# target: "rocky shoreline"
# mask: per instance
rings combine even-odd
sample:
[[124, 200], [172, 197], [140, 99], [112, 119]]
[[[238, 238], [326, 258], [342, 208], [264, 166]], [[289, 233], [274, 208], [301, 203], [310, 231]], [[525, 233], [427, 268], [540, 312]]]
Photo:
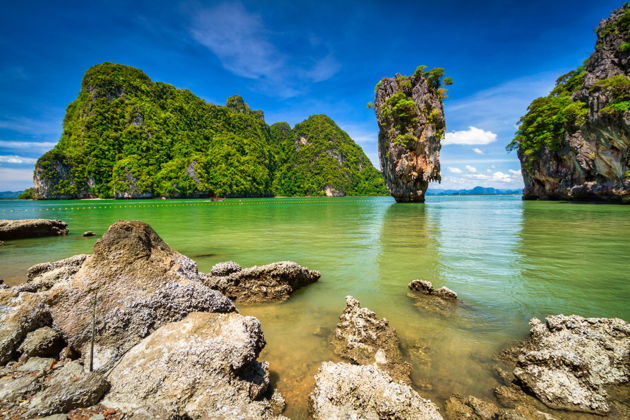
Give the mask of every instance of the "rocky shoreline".
[[[95, 244], [93, 254], [74, 256], [63, 260], [35, 265], [29, 269], [27, 283], [12, 287], [0, 285], [0, 418], [107, 418], [170, 418], [283, 419], [285, 402], [270, 378], [270, 365], [258, 358], [266, 344], [261, 323], [254, 317], [241, 315], [235, 304], [284, 302], [297, 290], [318, 281], [321, 274], [290, 261], [245, 268], [232, 261], [215, 265], [210, 273], [200, 273], [194, 261], [170, 248], [148, 224], [136, 221], [119, 221]], [[445, 401], [432, 401], [419, 394], [411, 377], [411, 367], [393, 326], [350, 295], [329, 342], [336, 359], [321, 363], [308, 399], [313, 419], [540, 419], [565, 418], [573, 413], [621, 418], [630, 417], [630, 324], [622, 320], [560, 315], [549, 316], [543, 321], [532, 318], [530, 338], [501, 353], [496, 363], [501, 385], [494, 390], [494, 401], [454, 394]], [[415, 280], [409, 284], [410, 295], [420, 310], [446, 315], [461, 303], [456, 293], [445, 287], [437, 288], [427, 281]]]

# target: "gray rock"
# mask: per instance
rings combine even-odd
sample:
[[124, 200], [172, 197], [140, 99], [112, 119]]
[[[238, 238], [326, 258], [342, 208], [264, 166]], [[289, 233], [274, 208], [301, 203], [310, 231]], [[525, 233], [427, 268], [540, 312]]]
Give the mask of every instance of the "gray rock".
[[[402, 76], [398, 74], [394, 77], [381, 79], [377, 86], [374, 103], [379, 130], [378, 144], [380, 162], [387, 185], [397, 202], [424, 202], [425, 198], [424, 194], [430, 181], [440, 181], [439, 157], [442, 139], [445, 129], [445, 122], [442, 103], [442, 94], [438, 91], [439, 83], [430, 80], [424, 72], [418, 71], [412, 76]], [[403, 112], [411, 117], [400, 117], [394, 109], [398, 102], [399, 95], [410, 105]]]
[[39, 219], [27, 219], [23, 220], [0, 220], [0, 240], [9, 240], [29, 238], [51, 236], [66, 235], [68, 232], [67, 225], [68, 224], [59, 220]]
[[394, 381], [391, 377], [375, 366], [355, 365], [340, 363], [324, 362], [315, 377], [315, 388], [309, 399], [314, 419], [336, 420], [357, 419], [374, 420], [397, 419], [437, 420], [442, 418], [436, 405], [430, 401], [423, 398], [408, 385]]
[[225, 262], [222, 262], [214, 265], [211, 270], [211, 276], [226, 276], [230, 274], [238, 272], [242, 270], [242, 267], [237, 263], [233, 261], [229, 261]]
[[5, 405], [17, 402], [21, 400], [26, 396], [40, 389], [40, 378], [42, 374], [38, 372], [26, 372], [20, 375], [9, 375], [0, 377], [0, 409], [5, 407]]
[[437, 289], [435, 289], [433, 285], [430, 281], [422, 280], [414, 280], [408, 284], [408, 288], [414, 291], [420, 292], [427, 295], [432, 295], [437, 296], [441, 298], [448, 299], [457, 299], [458, 297], [457, 293], [448, 288], [444, 286]]
[[[205, 276], [204, 283], [211, 288], [219, 291], [238, 303], [257, 303], [285, 301], [299, 288], [317, 281], [321, 275], [318, 271], [312, 270], [290, 261], [283, 261], [261, 266], [255, 266], [231, 272], [227, 275], [218, 275], [210, 274]], [[220, 266], [216, 271], [225, 273], [231, 271], [224, 266]], [[230, 263], [229, 267], [237, 268]]]
[[273, 403], [266, 397], [270, 394], [268, 368], [266, 363], [260, 363], [256, 359], [265, 344], [259, 322], [254, 317], [247, 317], [234, 313], [225, 314], [209, 313], [191, 313], [181, 321], [168, 324], [158, 329], [125, 354], [109, 376], [112, 387], [102, 404], [131, 413], [141, 412], [147, 415], [173, 416], [178, 415], [193, 418], [274, 418]]
[[45, 304], [43, 296], [30, 293], [21, 293], [12, 299], [7, 299], [10, 306], [4, 306], [2, 311], [0, 311], [0, 365], [5, 364], [15, 356], [18, 348], [28, 333], [38, 328], [51, 324], [52, 321], [49, 307]]
[[109, 384], [103, 375], [96, 372], [84, 373], [81, 365], [77, 362], [70, 362], [59, 369], [55, 370], [49, 382], [44, 390], [36, 394], [31, 400], [29, 407], [29, 412], [31, 416], [39, 415], [40, 416], [61, 413], [65, 413], [76, 408], [88, 407], [98, 403], [109, 389]]
[[374, 364], [387, 373], [396, 380], [410, 383], [411, 366], [404, 361], [399, 347], [399, 341], [394, 328], [389, 325], [387, 319], [379, 319], [374, 312], [366, 308], [361, 308], [359, 301], [351, 296], [346, 296], [346, 306], [337, 325], [333, 342], [334, 352], [341, 357], [357, 364]]
[[33, 372], [37, 372], [41, 374], [52, 370], [55, 359], [51, 358], [37, 357], [31, 357], [23, 364], [16, 367], [17, 371], [27, 372], [28, 371]]
[[90, 231], [85, 231], [82, 236], [85, 237], [92, 237], [96, 235], [94, 232]]
[[464, 397], [459, 395], [452, 395], [445, 403], [445, 418], [449, 420], [471, 419], [472, 420], [555, 420], [552, 416], [547, 413], [542, 412], [533, 407], [524, 405], [519, 405], [511, 409], [505, 409], [497, 407], [494, 403], [489, 402], [473, 396]]
[[546, 405], [553, 408], [602, 414], [608, 413], [610, 409], [605, 387], [609, 385], [628, 383], [630, 379], [630, 324], [618, 318], [585, 318], [578, 316], [553, 315], [546, 318], [546, 323], [535, 318], [530, 321], [531, 331], [529, 340], [513, 350], [518, 362], [514, 374], [523, 388], [530, 392]]
[[27, 334], [27, 336], [18, 349], [18, 352], [29, 357], [38, 356], [57, 356], [65, 345], [65, 340], [60, 332], [50, 327], [45, 326]]

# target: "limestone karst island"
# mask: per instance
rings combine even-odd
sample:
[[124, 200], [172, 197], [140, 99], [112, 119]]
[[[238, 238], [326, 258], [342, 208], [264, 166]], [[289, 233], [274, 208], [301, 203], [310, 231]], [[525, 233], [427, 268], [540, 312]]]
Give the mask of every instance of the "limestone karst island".
[[505, 2], [349, 1], [344, 2], [223, 0], [95, 1], [89, 2], [6, 2], [0, 21], [0, 419], [93, 420], [274, 420], [630, 420], [630, 4], [618, 0]]

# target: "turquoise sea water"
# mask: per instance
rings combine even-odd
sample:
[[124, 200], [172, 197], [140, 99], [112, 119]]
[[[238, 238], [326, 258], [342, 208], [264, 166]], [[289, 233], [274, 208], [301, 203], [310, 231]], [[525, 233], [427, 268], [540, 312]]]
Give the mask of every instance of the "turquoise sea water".
[[[275, 382], [288, 401], [288, 415], [293, 418], [306, 418], [306, 396], [313, 384], [312, 377], [323, 360], [334, 360], [327, 341], [343, 308], [345, 295], [353, 295], [380, 316], [387, 318], [398, 331], [406, 357], [412, 362], [414, 384], [423, 395], [440, 401], [455, 392], [490, 398], [497, 383], [492, 356], [515, 340], [527, 336], [529, 318], [559, 313], [630, 319], [630, 206], [521, 201], [517, 196], [463, 196], [457, 197], [429, 197], [426, 204], [396, 204], [390, 197], [233, 199], [218, 203], [195, 200], [104, 201], [54, 201], [40, 202], [0, 200], [0, 218], [59, 218], [69, 223], [70, 236], [10, 241], [0, 249], [0, 277], [11, 283], [24, 282], [26, 269], [33, 264], [90, 252], [95, 241], [117, 219], [133, 219], [147, 221], [172, 247], [196, 260], [201, 271], [208, 271], [216, 262], [233, 260], [245, 266], [289, 259], [322, 272], [321, 281], [301, 290], [286, 303], [239, 308], [242, 313], [259, 317], [268, 343], [260, 358], [269, 361]], [[445, 285], [459, 293], [462, 303], [452, 314], [438, 315], [417, 308], [405, 285], [415, 278], [430, 280], [437, 286]], [[80, 237], [86, 229], [98, 233], [96, 238]]]

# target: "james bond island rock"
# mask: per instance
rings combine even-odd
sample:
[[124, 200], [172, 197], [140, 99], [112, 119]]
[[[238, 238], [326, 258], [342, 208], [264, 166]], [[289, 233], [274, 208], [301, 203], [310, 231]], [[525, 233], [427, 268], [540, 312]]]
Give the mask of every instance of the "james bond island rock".
[[270, 385], [268, 364], [256, 359], [266, 343], [257, 319], [238, 314], [232, 302], [220, 293], [205, 286], [194, 262], [170, 248], [147, 224], [136, 221], [119, 221], [97, 242], [91, 255], [80, 255], [56, 262], [40, 264], [29, 269], [28, 289], [18, 286], [0, 289], [0, 417], [29, 418], [66, 413], [71, 418], [80, 415], [74, 411], [89, 407], [91, 413], [116, 413], [121, 416], [203, 418], [279, 418], [285, 401]]
[[[102, 197], [125, 198], [227, 196], [324, 195], [327, 187], [344, 194], [378, 194], [384, 192], [382, 177], [372, 165], [359, 146], [327, 117], [316, 115], [289, 132], [286, 141], [282, 141], [282, 130], [273, 130], [265, 123], [263, 112], [253, 110], [238, 96], [229, 97], [225, 106], [209, 104], [187, 90], [152, 80], [138, 68], [104, 62], [91, 68], [85, 74], [77, 99], [68, 106], [59, 143], [37, 161], [34, 175], [35, 199], [61, 199]], [[296, 140], [305, 136], [310, 145], [305, 145]], [[286, 182], [278, 180], [278, 176], [289, 177]]]
[[508, 146], [509, 150], [517, 149], [525, 185], [523, 199], [597, 200], [615, 202], [630, 202], [630, 46], [630, 5], [626, 4], [600, 23], [597, 29], [597, 39], [595, 50], [583, 66], [559, 78], [555, 87], [548, 96], [536, 99], [530, 104], [527, 114], [521, 118], [519, 128], [513, 141]]
[[310, 401], [313, 417], [318, 420], [340, 420], [351, 419], [384, 420], [412, 419], [417, 420], [441, 420], [442, 418], [436, 405], [430, 401], [423, 398], [407, 384], [403, 384], [395, 381], [388, 375], [375, 366], [357, 365], [342, 363], [324, 362], [315, 377], [316, 382], [314, 391], [310, 396]]
[[66, 235], [68, 232], [67, 223], [59, 220], [39, 219], [27, 219], [23, 220], [0, 220], [0, 240], [8, 240], [29, 238], [49, 236], [53, 236]]
[[627, 387], [630, 383], [630, 324], [618, 318], [585, 318], [578, 316], [555, 315], [546, 317], [546, 323], [535, 318], [530, 321], [531, 329], [530, 338], [521, 345], [506, 352], [504, 356], [515, 361], [516, 365], [513, 372], [515, 382], [550, 408], [600, 414], [610, 413], [614, 418], [622, 418], [612, 414], [606, 386], [623, 385]]
[[294, 262], [288, 261], [278, 262], [262, 266], [255, 266], [243, 269], [238, 264], [231, 262], [220, 263], [214, 266], [210, 274], [204, 276], [204, 284], [209, 287], [220, 292], [234, 301], [240, 303], [254, 303], [277, 302], [285, 301], [298, 289], [317, 281], [321, 276], [320, 272], [303, 267]]
[[450, 78], [443, 78], [443, 69], [438, 68], [425, 72], [425, 66], [420, 66], [412, 76], [403, 76], [399, 74], [391, 78], [384, 78], [377, 84], [374, 106], [380, 131], [378, 141], [380, 163], [389, 190], [397, 202], [424, 202], [425, 196], [429, 181], [441, 181], [439, 157], [441, 142], [446, 128], [442, 103], [446, 90], [441, 87], [442, 83], [448, 85], [452, 83]]
[[357, 364], [368, 365], [374, 364], [385, 372], [395, 380], [410, 383], [411, 366], [403, 360], [397, 335], [395, 329], [391, 327], [386, 319], [379, 319], [374, 312], [366, 308], [361, 308], [359, 301], [351, 296], [346, 296], [346, 306], [337, 325], [333, 341], [334, 352], [341, 357]]

